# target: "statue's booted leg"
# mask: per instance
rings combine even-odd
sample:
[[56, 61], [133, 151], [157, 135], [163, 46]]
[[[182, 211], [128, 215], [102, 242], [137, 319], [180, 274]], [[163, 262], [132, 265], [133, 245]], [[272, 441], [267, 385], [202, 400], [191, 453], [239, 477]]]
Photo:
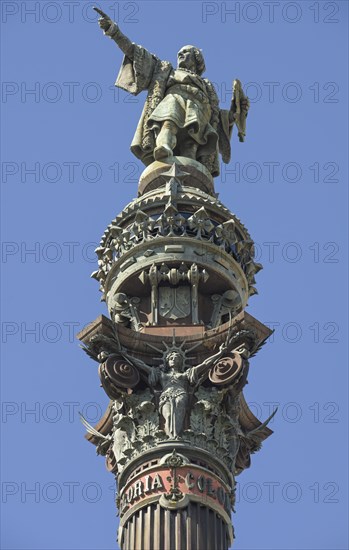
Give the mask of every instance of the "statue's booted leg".
[[177, 138], [176, 136], [178, 129], [175, 123], [171, 121], [164, 121], [162, 125], [161, 129], [156, 139], [156, 147], [154, 150], [154, 156], [155, 160], [159, 160], [164, 158], [173, 157], [173, 151], [176, 146], [177, 142]]

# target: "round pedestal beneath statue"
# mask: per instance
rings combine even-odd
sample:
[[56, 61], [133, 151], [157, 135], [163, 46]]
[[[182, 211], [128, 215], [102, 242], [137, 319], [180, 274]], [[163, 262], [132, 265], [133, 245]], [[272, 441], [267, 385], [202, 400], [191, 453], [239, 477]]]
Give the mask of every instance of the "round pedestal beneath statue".
[[141, 175], [138, 188], [138, 196], [141, 196], [148, 192], [165, 186], [170, 177], [176, 178], [181, 180], [181, 187], [190, 187], [199, 189], [211, 195], [215, 196], [213, 178], [209, 171], [198, 161], [184, 157], [179, 156], [175, 156], [159, 161], [155, 161], [146, 168]]

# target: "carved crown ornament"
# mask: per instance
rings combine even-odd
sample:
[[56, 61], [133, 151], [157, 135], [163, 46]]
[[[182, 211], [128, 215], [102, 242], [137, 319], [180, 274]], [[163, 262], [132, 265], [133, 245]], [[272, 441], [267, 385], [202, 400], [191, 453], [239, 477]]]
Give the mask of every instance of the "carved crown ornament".
[[[260, 263], [254, 261], [254, 246], [252, 240], [242, 235], [235, 219], [232, 218], [220, 224], [211, 219], [205, 208], [201, 208], [189, 216], [187, 212], [179, 212], [175, 205], [168, 202], [160, 215], [145, 214], [142, 210], [138, 210], [132, 222], [126, 228], [112, 223], [102, 240], [103, 244], [96, 249], [98, 260], [99, 269], [90, 275], [100, 282], [101, 290], [104, 291], [104, 283], [112, 267], [125, 253], [142, 244], [156, 241], [161, 243], [161, 238], [171, 238], [177, 241], [179, 237], [193, 238], [198, 241], [214, 243], [223, 251], [232, 256], [241, 266], [246, 276], [249, 285], [251, 289], [255, 283], [255, 274], [263, 268]], [[257, 291], [253, 288], [251, 295]]]

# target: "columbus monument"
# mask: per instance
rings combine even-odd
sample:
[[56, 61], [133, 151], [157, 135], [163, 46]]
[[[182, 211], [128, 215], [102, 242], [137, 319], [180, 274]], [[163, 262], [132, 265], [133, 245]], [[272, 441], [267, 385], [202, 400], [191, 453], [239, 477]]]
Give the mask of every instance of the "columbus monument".
[[115, 475], [117, 490], [116, 503], [120, 517], [118, 542], [122, 550], [226, 550], [233, 544], [234, 532], [231, 519], [235, 497], [235, 477], [250, 466], [251, 456], [273, 432], [253, 415], [244, 398], [243, 389], [247, 381], [250, 361], [271, 334], [271, 330], [245, 311], [250, 296], [255, 295], [255, 276], [262, 266], [254, 261], [254, 243], [242, 222], [219, 201], [214, 186], [214, 178], [219, 175], [220, 158], [228, 164], [231, 154], [230, 142], [235, 126], [239, 140], [244, 142], [249, 104], [239, 80], [234, 80], [230, 110], [221, 110], [214, 86], [204, 77], [205, 63], [202, 51], [191, 45], [183, 46], [177, 54], [177, 68], [129, 40], [106, 14], [96, 8], [100, 16], [99, 24], [105, 35], [114, 41], [125, 55], [115, 85], [134, 95], [146, 90], [145, 104], [131, 144], [131, 151], [145, 166], [138, 185], [138, 197], [126, 206], [107, 227], [97, 248], [98, 268], [92, 275], [98, 282], [110, 316], [101, 315], [77, 335], [86, 353], [99, 364], [98, 372], [102, 388], [110, 399], [107, 411], [95, 427], [82, 418], [88, 432], [86, 437], [106, 459], [107, 469]]

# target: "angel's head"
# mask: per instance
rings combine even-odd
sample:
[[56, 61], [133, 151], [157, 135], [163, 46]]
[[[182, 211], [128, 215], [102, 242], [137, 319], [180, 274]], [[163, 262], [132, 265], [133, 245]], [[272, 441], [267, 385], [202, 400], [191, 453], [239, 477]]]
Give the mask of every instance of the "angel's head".
[[165, 357], [165, 364], [168, 369], [172, 369], [175, 371], [183, 372], [184, 362], [184, 358], [182, 354], [180, 352], [176, 351], [170, 351]]

